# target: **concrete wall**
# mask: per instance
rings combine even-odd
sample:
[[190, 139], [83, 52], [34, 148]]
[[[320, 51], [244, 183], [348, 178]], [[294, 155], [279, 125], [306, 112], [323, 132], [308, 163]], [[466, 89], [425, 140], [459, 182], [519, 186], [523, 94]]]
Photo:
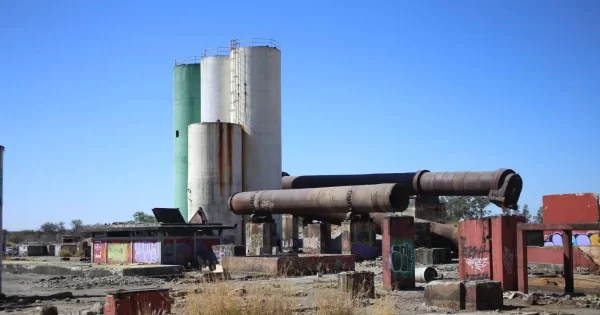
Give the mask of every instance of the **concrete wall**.
[[95, 238], [93, 242], [92, 255], [92, 262], [100, 264], [164, 264], [183, 265], [194, 262], [199, 255], [205, 259], [214, 258], [212, 251], [212, 245], [220, 245], [220, 238], [215, 236], [198, 236], [194, 238], [190, 237], [142, 237], [120, 238]]
[[20, 245], [19, 248], [19, 256], [44, 256], [48, 255], [48, 250], [46, 246], [41, 244], [37, 244], [35, 245]]

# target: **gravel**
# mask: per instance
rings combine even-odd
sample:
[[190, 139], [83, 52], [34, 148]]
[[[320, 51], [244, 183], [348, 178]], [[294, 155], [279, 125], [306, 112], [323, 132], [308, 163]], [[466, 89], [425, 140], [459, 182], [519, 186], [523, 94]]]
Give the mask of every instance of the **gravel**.
[[21, 283], [24, 284], [30, 284], [32, 288], [43, 289], [68, 289], [81, 290], [96, 287], [127, 286], [154, 286], [164, 284], [163, 280], [154, 278], [118, 276], [102, 277], [88, 277], [66, 276], [57, 276], [35, 282]]

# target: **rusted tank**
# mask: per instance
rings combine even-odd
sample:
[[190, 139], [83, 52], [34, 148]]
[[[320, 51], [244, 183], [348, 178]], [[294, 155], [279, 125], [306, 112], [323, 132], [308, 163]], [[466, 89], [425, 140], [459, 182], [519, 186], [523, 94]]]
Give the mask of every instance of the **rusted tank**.
[[229, 199], [229, 209], [239, 215], [244, 215], [257, 213], [270, 214], [288, 214], [333, 213], [342, 213], [403, 212], [409, 205], [409, 193], [403, 186], [396, 184], [379, 184], [375, 185], [347, 186], [282, 190], [267, 190], [235, 193]]
[[396, 183], [408, 190], [411, 195], [452, 196], [487, 196], [492, 203], [504, 208], [516, 208], [522, 188], [523, 182], [519, 174], [510, 169], [498, 169], [497, 171], [481, 172], [431, 172], [424, 170], [412, 173], [391, 173], [347, 175], [320, 175], [282, 176], [282, 189], [297, 189], [357, 185], [367, 185], [387, 183]]

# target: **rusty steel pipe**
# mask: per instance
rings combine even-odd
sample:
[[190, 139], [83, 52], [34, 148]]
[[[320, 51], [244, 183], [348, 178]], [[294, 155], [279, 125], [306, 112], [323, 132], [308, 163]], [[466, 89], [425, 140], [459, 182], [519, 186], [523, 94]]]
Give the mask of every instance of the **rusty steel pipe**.
[[346, 213], [351, 212], [360, 213], [383, 212], [400, 212], [407, 209], [409, 202], [409, 194], [403, 186], [395, 184], [380, 184], [376, 185], [349, 186], [284, 190], [267, 190], [236, 193], [229, 198], [229, 209], [238, 215], [257, 214], [294, 214], [298, 212], [303, 213]]
[[282, 189], [290, 189], [311, 188], [356, 185], [367, 185], [387, 183], [395, 183], [401, 185], [412, 195], [448, 196], [487, 196], [492, 203], [504, 208], [516, 208], [521, 193], [523, 182], [519, 174], [510, 169], [501, 169], [490, 172], [431, 172], [424, 170], [413, 173], [393, 173], [346, 175], [322, 175], [282, 176]]

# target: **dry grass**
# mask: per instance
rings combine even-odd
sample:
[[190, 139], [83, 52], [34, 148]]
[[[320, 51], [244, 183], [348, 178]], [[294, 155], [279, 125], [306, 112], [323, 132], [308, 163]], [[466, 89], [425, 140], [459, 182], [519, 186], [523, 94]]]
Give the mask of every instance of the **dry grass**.
[[371, 314], [384, 315], [391, 315], [395, 313], [393, 301], [387, 298], [376, 299], [374, 303], [367, 299], [352, 299], [348, 294], [332, 289], [313, 289], [302, 291], [292, 285], [264, 284], [250, 283], [246, 286], [229, 282], [217, 282], [209, 284], [198, 293], [189, 293], [184, 303], [184, 314], [189, 315], [284, 315], [301, 313], [305, 314], [326, 315], [343, 315], [364, 314], [365, 306], [370, 305]]
[[59, 251], [59, 256], [62, 257], [72, 257], [73, 255], [72, 251], [68, 249], [64, 248]]

